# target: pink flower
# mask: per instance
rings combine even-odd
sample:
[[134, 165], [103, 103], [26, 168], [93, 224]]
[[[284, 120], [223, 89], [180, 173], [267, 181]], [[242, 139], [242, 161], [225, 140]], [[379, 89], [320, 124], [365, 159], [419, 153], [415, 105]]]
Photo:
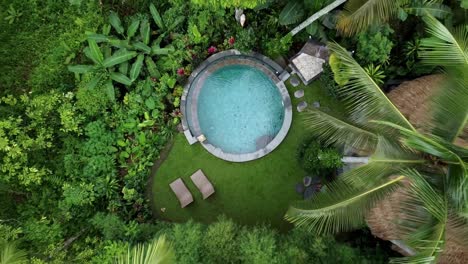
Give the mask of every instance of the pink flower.
[[184, 68], [180, 68], [177, 70], [177, 74], [180, 76], [184, 76], [185, 75], [185, 71]]
[[230, 45], [234, 45], [235, 42], [235, 38], [231, 36], [228, 41]]
[[153, 77], [149, 78], [152, 80], [150, 81], [157, 82], [157, 78]]
[[217, 48], [213, 46], [212, 46], [208, 48], [208, 53], [211, 54], [216, 53], [217, 52]]

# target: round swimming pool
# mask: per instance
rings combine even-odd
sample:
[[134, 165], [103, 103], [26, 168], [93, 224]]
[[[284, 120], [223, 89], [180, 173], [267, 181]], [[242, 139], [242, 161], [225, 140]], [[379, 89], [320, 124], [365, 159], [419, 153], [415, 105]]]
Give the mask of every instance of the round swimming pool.
[[238, 154], [251, 153], [266, 146], [276, 135], [282, 126], [284, 117], [284, 109], [280, 92], [273, 81], [260, 70], [248, 65], [229, 65], [216, 70], [205, 79], [198, 99], [198, 117], [201, 130], [211, 144], [220, 148], [225, 152]]
[[183, 111], [185, 124], [193, 139], [206, 138], [201, 144], [211, 153], [223, 159], [236, 162], [252, 160], [264, 156], [270, 152], [284, 139], [291, 122], [290, 100], [286, 88], [276, 75], [275, 68], [255, 57], [243, 55], [227, 55], [210, 62], [198, 71], [195, 71], [182, 102], [184, 104]]

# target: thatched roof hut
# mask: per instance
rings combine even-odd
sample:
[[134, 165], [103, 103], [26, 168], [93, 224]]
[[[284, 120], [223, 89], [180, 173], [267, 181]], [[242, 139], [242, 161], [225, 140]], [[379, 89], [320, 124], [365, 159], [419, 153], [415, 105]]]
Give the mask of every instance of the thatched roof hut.
[[[405, 82], [389, 93], [388, 97], [399, 109], [417, 129], [424, 130], [428, 129], [426, 125], [430, 116], [430, 106], [431, 100], [443, 80], [443, 75], [429, 75], [410, 81]], [[395, 250], [405, 255], [410, 255], [412, 250], [408, 248], [401, 242], [402, 238], [398, 235], [397, 221], [404, 217], [398, 209], [398, 204], [405, 201], [406, 198], [404, 186], [380, 202], [371, 210], [366, 219], [369, 227], [374, 235], [382, 239], [393, 241]], [[446, 234], [446, 241], [444, 250], [439, 259], [439, 263], [462, 264], [468, 263], [468, 246], [462, 244], [458, 242], [450, 235], [453, 231], [448, 228]], [[460, 138], [457, 144], [466, 147], [468, 145], [464, 138]], [[461, 137], [466, 137], [466, 134]]]

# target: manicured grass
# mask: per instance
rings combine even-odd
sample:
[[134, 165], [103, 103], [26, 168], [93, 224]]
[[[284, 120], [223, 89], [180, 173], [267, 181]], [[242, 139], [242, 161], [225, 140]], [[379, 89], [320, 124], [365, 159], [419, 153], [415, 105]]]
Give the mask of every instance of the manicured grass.
[[[301, 119], [302, 114], [296, 112], [296, 104], [305, 99], [310, 106], [315, 101], [319, 101], [322, 106], [332, 109], [339, 109], [337, 102], [330, 98], [321, 86], [319, 81], [315, 81], [312, 85], [293, 88], [287, 83], [293, 105], [293, 122], [286, 138], [273, 152], [258, 160], [242, 163], [231, 163], [215, 157], [209, 153], [199, 144], [189, 146], [183, 134], [178, 134], [175, 138], [173, 147], [168, 157], [156, 172], [153, 182], [153, 204], [155, 212], [162, 219], [173, 221], [185, 221], [191, 218], [197, 221], [206, 222], [214, 221], [218, 216], [223, 214], [242, 224], [266, 223], [281, 229], [287, 229], [289, 224], [282, 219], [288, 207], [291, 202], [301, 198], [295, 191], [295, 184], [301, 181], [305, 174], [299, 165], [295, 156], [297, 147], [309, 133], [305, 128]], [[204, 201], [199, 192], [191, 181], [189, 176], [198, 169], [202, 169], [215, 187], [216, 193]], [[178, 201], [169, 186], [169, 182], [181, 177], [194, 196], [194, 202], [184, 209], [180, 208]], [[305, 96], [300, 99], [294, 98], [293, 92], [300, 89], [305, 89]], [[161, 212], [160, 208], [166, 208], [165, 212]]]

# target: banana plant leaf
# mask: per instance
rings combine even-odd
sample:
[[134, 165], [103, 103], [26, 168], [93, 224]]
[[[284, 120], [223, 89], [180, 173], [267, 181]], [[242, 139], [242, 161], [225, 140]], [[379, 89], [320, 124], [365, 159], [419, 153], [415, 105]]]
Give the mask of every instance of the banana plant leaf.
[[123, 34], [124, 33], [124, 29], [122, 25], [121, 21], [117, 14], [115, 12], [111, 12], [109, 17], [109, 21], [112, 26], [119, 34]]
[[121, 73], [116, 72], [112, 72], [110, 75], [110, 78], [115, 81], [125, 85], [128, 86], [130, 86], [132, 84], [132, 80], [126, 76]]
[[144, 55], [143, 54], [139, 54], [141, 55], [138, 55], [137, 59], [133, 64], [130, 71], [130, 79], [133, 81], [137, 79], [140, 74], [142, 67], [144, 59]]
[[156, 24], [160, 29], [164, 29], [164, 24], [161, 17], [159, 13], [154, 5], [155, 4], [150, 4], [150, 12], [152, 16], [152, 17]]
[[123, 52], [118, 53], [120, 54], [115, 54], [108, 58], [103, 61], [102, 65], [107, 68], [114, 66], [127, 61], [137, 56], [137, 52], [133, 51], [125, 51]]

